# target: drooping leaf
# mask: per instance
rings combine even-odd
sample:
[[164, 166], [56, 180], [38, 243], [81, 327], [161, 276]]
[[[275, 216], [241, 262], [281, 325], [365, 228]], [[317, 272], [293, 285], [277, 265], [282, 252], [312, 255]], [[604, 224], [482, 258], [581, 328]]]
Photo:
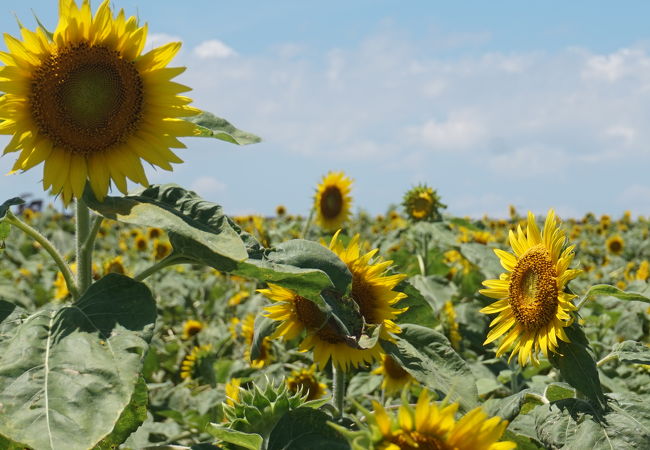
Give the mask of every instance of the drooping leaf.
[[113, 431], [122, 413], [132, 400], [155, 321], [156, 309], [151, 293], [145, 285], [122, 275], [111, 274], [96, 282], [75, 304], [56, 307], [49, 306], [30, 315], [24, 320], [7, 324], [0, 336], [0, 403], [2, 410], [0, 417], [0, 436], [37, 449], [85, 449], [93, 447]]
[[254, 327], [254, 333], [250, 353], [251, 360], [259, 359], [262, 355], [262, 348], [264, 339], [273, 333], [279, 324], [279, 322], [271, 319], [260, 314], [255, 318]]
[[350, 446], [347, 441], [341, 434], [327, 423], [333, 418], [320, 410], [302, 407], [288, 412], [281, 418], [272, 431], [269, 438], [268, 450], [301, 450], [305, 449], [316, 450], [349, 450]]
[[398, 361], [400, 365], [416, 379], [426, 387], [437, 390], [450, 397], [451, 401], [458, 401], [463, 409], [468, 410], [476, 405], [478, 395], [474, 377], [469, 366], [454, 350], [445, 336], [433, 330], [413, 324], [401, 324], [402, 333], [396, 335], [395, 342], [383, 342], [382, 345], [388, 354]]
[[648, 289], [642, 293], [623, 291], [614, 286], [602, 284], [600, 285], [595, 285], [590, 288], [585, 295], [588, 300], [598, 296], [610, 296], [627, 301], [638, 301], [648, 303], [650, 303], [650, 298], [645, 294], [648, 294]]
[[568, 383], [583, 394], [598, 408], [606, 408], [606, 401], [601, 386], [595, 361], [589, 348], [589, 343], [581, 328], [576, 323], [564, 329], [571, 342], [567, 343], [558, 339], [558, 353], [553, 353], [549, 352], [549, 359], [553, 366], [559, 369], [562, 376]]
[[429, 302], [411, 282], [414, 277], [403, 281], [393, 290], [405, 293], [407, 297], [400, 300], [395, 306], [397, 308], [409, 308], [404, 312], [397, 317], [397, 323], [412, 323], [431, 328], [433, 328], [438, 322], [433, 308]]
[[202, 137], [209, 137], [218, 139], [238, 145], [246, 145], [260, 142], [261, 138], [251, 133], [240, 130], [235, 127], [225, 119], [218, 117], [211, 113], [203, 111], [203, 112], [195, 116], [184, 119], [195, 124], [195, 136]]

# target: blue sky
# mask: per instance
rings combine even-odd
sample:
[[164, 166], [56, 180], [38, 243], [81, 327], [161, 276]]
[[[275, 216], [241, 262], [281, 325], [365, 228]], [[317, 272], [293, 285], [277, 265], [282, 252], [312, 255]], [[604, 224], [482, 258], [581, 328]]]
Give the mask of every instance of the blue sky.
[[[509, 204], [541, 213], [554, 206], [562, 216], [579, 216], [588, 211], [618, 215], [628, 208], [636, 214], [650, 214], [650, 57], [650, 3], [644, 1], [610, 2], [514, 2], [292, 1], [256, 2], [115, 0], [114, 6], [149, 23], [150, 46], [181, 39], [184, 48], [172, 64], [189, 67], [179, 80], [192, 87], [196, 106], [227, 118], [241, 128], [261, 135], [264, 143], [240, 148], [216, 141], [186, 138], [188, 148], [176, 152], [186, 161], [172, 172], [148, 171], [152, 183], [177, 182], [222, 205], [230, 214], [256, 213], [271, 214], [278, 203], [286, 205], [290, 213], [307, 214], [316, 184], [328, 170], [344, 170], [353, 180], [354, 206], [375, 213], [384, 212], [389, 204], [399, 202], [404, 192], [421, 181], [437, 188], [452, 214], [479, 216], [485, 213], [503, 217]], [[0, 19], [3, 31], [18, 35], [13, 12], [29, 27], [34, 27], [30, 9], [35, 10], [43, 22], [53, 28], [56, 22], [56, 1], [2, 1]], [[42, 166], [21, 175], [0, 176], [0, 189], [6, 198], [29, 192], [41, 197]], [[0, 172], [9, 172], [14, 156], [0, 157]]]

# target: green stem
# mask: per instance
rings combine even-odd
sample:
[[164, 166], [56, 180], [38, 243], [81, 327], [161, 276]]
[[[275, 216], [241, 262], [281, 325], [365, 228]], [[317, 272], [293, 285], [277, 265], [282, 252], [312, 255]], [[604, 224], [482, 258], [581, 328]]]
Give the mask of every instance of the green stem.
[[600, 367], [606, 363], [617, 358], [618, 357], [615, 353], [611, 353], [604, 357], [596, 363], [597, 367]]
[[586, 295], [580, 300], [576, 306], [576, 311], [579, 311], [585, 302], [589, 299], [589, 295], [588, 294], [584, 294]]
[[302, 239], [307, 239], [307, 236], [310, 230], [313, 219], [313, 217], [315, 210], [313, 207], [310, 211], [308, 218], [307, 218], [302, 231]]
[[92, 217], [90, 227], [89, 233], [85, 241], [82, 245], [83, 252], [84, 251], [92, 252], [97, 235], [103, 221], [103, 217], [96, 215]]
[[334, 365], [332, 366], [333, 376], [333, 402], [335, 407], [337, 411], [338, 416], [341, 417], [343, 413], [343, 409], [345, 390], [345, 372]]
[[142, 281], [148, 277], [156, 272], [161, 270], [169, 266], [176, 264], [176, 261], [180, 259], [179, 257], [168, 257], [150, 266], [141, 272], [134, 276], [135, 281]]
[[90, 214], [89, 209], [81, 197], [76, 201], [76, 241], [77, 281], [79, 290], [82, 295], [87, 290], [91, 283], [92, 277], [92, 249], [84, 248], [84, 245], [90, 234]]
[[547, 399], [543, 396], [533, 393], [529, 393], [531, 392], [524, 394], [524, 398], [527, 398], [536, 400], [544, 404], [548, 404], [550, 403], [548, 399]]
[[19, 229], [39, 243], [44, 250], [47, 251], [57, 265], [63, 276], [69, 291], [75, 300], [79, 297], [79, 291], [76, 284], [71, 270], [61, 255], [50, 241], [38, 231], [29, 225], [23, 222], [15, 216], [8, 210], [5, 220], [10, 224]]

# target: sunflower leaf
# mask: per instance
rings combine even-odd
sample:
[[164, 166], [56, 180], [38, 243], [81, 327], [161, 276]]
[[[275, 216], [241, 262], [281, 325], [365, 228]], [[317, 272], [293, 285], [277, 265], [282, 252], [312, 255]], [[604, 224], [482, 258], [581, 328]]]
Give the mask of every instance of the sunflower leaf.
[[222, 441], [250, 450], [258, 450], [262, 449], [263, 439], [259, 434], [251, 433], [246, 433], [228, 428], [220, 424], [210, 423], [204, 430], [214, 437]]
[[382, 346], [402, 367], [427, 388], [441, 391], [444, 395], [448, 395], [451, 401], [459, 401], [463, 410], [468, 410], [476, 406], [478, 398], [476, 383], [470, 368], [467, 364], [454, 350], [445, 336], [431, 329], [417, 325], [409, 324], [403, 324], [401, 333], [394, 338], [394, 342], [382, 341]]
[[209, 137], [218, 139], [238, 145], [247, 145], [261, 142], [261, 138], [251, 133], [240, 130], [235, 127], [225, 119], [218, 117], [211, 113], [204, 111], [195, 116], [183, 119], [194, 124], [195, 124], [195, 135], [199, 137]]
[[621, 300], [632, 301], [638, 301], [648, 303], [650, 303], [650, 298], [644, 294], [648, 292], [648, 288], [642, 293], [631, 292], [623, 291], [614, 286], [602, 284], [592, 286], [587, 292], [584, 297], [585, 301], [597, 296], [611, 296]]
[[327, 450], [349, 450], [350, 446], [345, 438], [335, 429], [327, 424], [333, 418], [322, 411], [310, 408], [301, 407], [284, 414], [269, 435], [268, 450], [300, 449]]
[[553, 366], [559, 369], [561, 374], [568, 383], [587, 397], [595, 407], [605, 409], [607, 405], [600, 382], [596, 364], [589, 347], [589, 343], [582, 329], [575, 323], [570, 326], [564, 328], [570, 342], [565, 342], [558, 339], [559, 346], [557, 352], [549, 352], [549, 359]]
[[[156, 308], [151, 293], [145, 285], [122, 275], [109, 274], [91, 286], [75, 304], [54, 307], [50, 305], [32, 314], [23, 321], [4, 321], [0, 335], [0, 409], [0, 436], [34, 448], [64, 448], [72, 450], [92, 448], [118, 427], [136, 428], [137, 419], [119, 425], [118, 421], [122, 413], [132, 400], [140, 375], [142, 361], [152, 335], [156, 313]], [[125, 430], [113, 436], [118, 440], [126, 434]]]
[[623, 363], [646, 364], [650, 364], [650, 347], [640, 342], [629, 340], [614, 345], [612, 352], [602, 360], [605, 361], [616, 358]]
[[20, 205], [25, 203], [25, 202], [22, 198], [18, 197], [14, 197], [6, 201], [1, 205], [0, 206], [0, 220], [4, 219], [11, 206]]
[[594, 409], [592, 405], [583, 400], [572, 398], [557, 401], [548, 406], [542, 406], [535, 409], [532, 414], [535, 419], [538, 439], [549, 448], [560, 448], [571, 450], [591, 449], [596, 450], [606, 450], [636, 448], [647, 448], [647, 444], [650, 440], [650, 408], [647, 401], [620, 394], [612, 394], [611, 409], [605, 413]]

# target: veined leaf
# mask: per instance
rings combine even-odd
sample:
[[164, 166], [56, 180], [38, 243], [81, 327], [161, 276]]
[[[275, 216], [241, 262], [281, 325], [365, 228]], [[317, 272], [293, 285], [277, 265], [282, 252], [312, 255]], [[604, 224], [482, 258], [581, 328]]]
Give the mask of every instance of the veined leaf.
[[110, 274], [92, 285], [76, 303], [55, 308], [49, 306], [30, 315], [23, 321], [5, 319], [0, 339], [0, 436], [37, 449], [83, 449], [92, 448], [113, 431], [122, 413], [132, 400], [142, 366], [142, 361], [152, 334], [156, 313], [155, 305], [150, 292], [145, 285], [122, 275]]
[[616, 357], [622, 362], [627, 363], [646, 364], [650, 364], [650, 347], [640, 342], [628, 340], [614, 345], [610, 354], [605, 358]]
[[195, 136], [202, 137], [209, 137], [218, 139], [238, 145], [246, 145], [261, 142], [261, 138], [253, 134], [238, 129], [226, 120], [222, 118], [218, 117], [211, 113], [205, 111], [195, 116], [183, 119], [195, 124]]
[[640, 293], [623, 291], [614, 286], [602, 284], [600, 285], [595, 285], [590, 288], [584, 296], [588, 299], [598, 296], [612, 296], [621, 300], [632, 301], [639, 301], [641, 302], [650, 303], [650, 298], [645, 295], [648, 291], [647, 289], [644, 293]]
[[268, 450], [300, 450], [304, 449], [317, 450], [349, 450], [350, 446], [345, 438], [327, 423], [333, 419], [324, 412], [310, 408], [301, 407], [288, 412], [281, 418], [272, 431], [269, 438]]
[[395, 342], [382, 341], [382, 346], [405, 370], [426, 387], [441, 391], [453, 401], [458, 401], [463, 409], [468, 410], [476, 406], [478, 395], [474, 377], [468, 365], [454, 350], [445, 336], [431, 329], [411, 324], [401, 324], [402, 332], [395, 337]]

